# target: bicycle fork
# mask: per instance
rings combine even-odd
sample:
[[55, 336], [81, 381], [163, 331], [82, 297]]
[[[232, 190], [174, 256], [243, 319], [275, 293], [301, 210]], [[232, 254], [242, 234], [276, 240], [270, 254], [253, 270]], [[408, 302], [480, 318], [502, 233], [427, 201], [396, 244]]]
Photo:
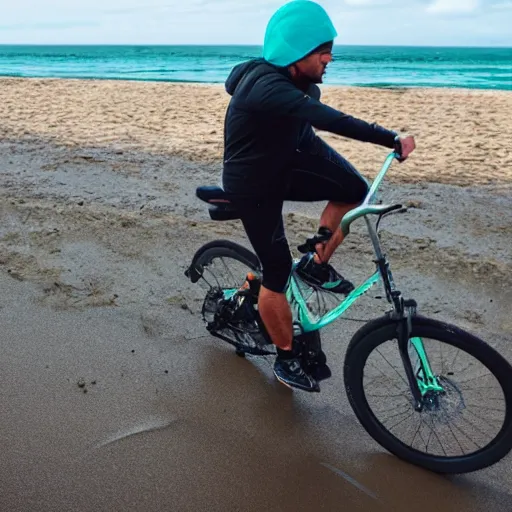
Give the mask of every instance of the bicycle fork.
[[[440, 385], [438, 380], [431, 369], [427, 354], [421, 338], [415, 337], [411, 337], [412, 331], [412, 317], [414, 316], [417, 306], [414, 300], [401, 301], [403, 307], [401, 317], [397, 327], [398, 345], [401, 358], [406, 374], [409, 385], [414, 401], [414, 407], [417, 412], [421, 412], [425, 404], [425, 398], [429, 393], [444, 394], [444, 388]], [[414, 366], [413, 365], [412, 358], [416, 359]]]
[[416, 377], [413, 369], [409, 351], [409, 341], [412, 330], [412, 316], [414, 313], [416, 305], [415, 301], [411, 300], [412, 301], [403, 301], [401, 318], [397, 326], [398, 344], [400, 356], [402, 361], [414, 401], [414, 409], [419, 412], [423, 409], [423, 396], [419, 387], [418, 381]]
[[[416, 313], [417, 303], [413, 299], [404, 300], [400, 292], [396, 288], [388, 261], [382, 251], [377, 231], [366, 216], [365, 219], [376, 256], [375, 262], [382, 278], [387, 300], [393, 307], [392, 317], [397, 320], [397, 336], [400, 355], [414, 401], [414, 409], [420, 413], [423, 409], [427, 392], [443, 393], [444, 390], [433, 373], [421, 338], [411, 338], [412, 330], [412, 319]], [[414, 368], [410, 357], [415, 355], [417, 360]]]

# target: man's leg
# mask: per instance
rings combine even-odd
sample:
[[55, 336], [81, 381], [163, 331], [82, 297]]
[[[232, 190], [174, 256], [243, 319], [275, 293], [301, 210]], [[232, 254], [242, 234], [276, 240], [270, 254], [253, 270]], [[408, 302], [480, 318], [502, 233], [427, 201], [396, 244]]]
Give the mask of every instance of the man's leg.
[[[340, 228], [341, 220], [345, 214], [360, 204], [359, 198], [364, 197], [368, 190], [367, 182], [352, 165], [317, 135], [309, 123], [304, 123], [300, 135], [299, 145], [294, 164], [299, 173], [292, 171], [288, 200], [306, 201], [325, 200], [332, 196], [321, 216], [319, 227], [327, 227], [333, 234], [331, 240], [325, 244], [318, 244], [315, 259], [318, 263], [323, 262], [327, 263], [335, 250], [343, 242], [343, 235]], [[306, 173], [300, 172], [301, 167]], [[343, 197], [344, 201], [339, 200]]]
[[340, 226], [341, 221], [345, 214], [357, 207], [359, 203], [353, 204], [346, 204], [329, 201], [322, 214], [320, 221], [319, 226], [328, 228], [333, 234], [330, 240], [324, 244], [321, 243], [316, 245], [316, 253], [314, 257], [317, 263], [328, 263], [332, 255], [336, 249], [342, 242], [344, 238]]
[[242, 222], [248, 237], [262, 265], [263, 273], [262, 285], [260, 289], [258, 304], [259, 314], [270, 338], [277, 348], [277, 356], [274, 367], [274, 372], [278, 380], [290, 386], [295, 387], [308, 391], [318, 391], [319, 387], [315, 379], [304, 371], [300, 357], [299, 348], [293, 340], [293, 327], [291, 310], [286, 298], [285, 293], [292, 267], [292, 258], [285, 235], [282, 214], [283, 201], [267, 201], [254, 206], [242, 205]]
[[270, 337], [275, 345], [285, 351], [292, 351], [293, 330], [291, 309], [284, 293], [277, 293], [261, 285], [258, 302], [258, 309], [262, 320]]
[[353, 285], [334, 270], [328, 263], [335, 250], [344, 239], [340, 227], [341, 219], [346, 213], [359, 205], [368, 193], [368, 185], [366, 181], [349, 162], [319, 138], [315, 136], [314, 140], [308, 139], [307, 143], [295, 155], [286, 199], [293, 201], [329, 201], [320, 219], [319, 227], [328, 228], [333, 234], [329, 242], [317, 244], [315, 253], [304, 257], [298, 269], [299, 275], [307, 281], [338, 293], [348, 293], [353, 289]]

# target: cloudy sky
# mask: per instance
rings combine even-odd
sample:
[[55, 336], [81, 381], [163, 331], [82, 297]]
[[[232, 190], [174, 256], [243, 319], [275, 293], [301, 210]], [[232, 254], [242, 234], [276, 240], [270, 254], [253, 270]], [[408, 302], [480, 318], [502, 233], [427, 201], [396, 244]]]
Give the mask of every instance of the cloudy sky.
[[[266, 24], [271, 14], [286, 0], [72, 0], [0, 0], [0, 44], [198, 44], [261, 44]], [[317, 0], [328, 10], [338, 30], [337, 44], [503, 46], [512, 46], [512, 0]]]

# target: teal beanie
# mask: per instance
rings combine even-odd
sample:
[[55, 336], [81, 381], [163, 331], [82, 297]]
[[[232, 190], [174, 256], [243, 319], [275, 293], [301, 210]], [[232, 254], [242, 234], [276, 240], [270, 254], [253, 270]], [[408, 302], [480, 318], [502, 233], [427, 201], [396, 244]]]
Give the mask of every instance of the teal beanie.
[[267, 26], [264, 40], [263, 53], [263, 58], [276, 66], [285, 67], [302, 59], [319, 46], [335, 39], [337, 33], [326, 11], [318, 4], [309, 0], [293, 0], [280, 7], [271, 18]]

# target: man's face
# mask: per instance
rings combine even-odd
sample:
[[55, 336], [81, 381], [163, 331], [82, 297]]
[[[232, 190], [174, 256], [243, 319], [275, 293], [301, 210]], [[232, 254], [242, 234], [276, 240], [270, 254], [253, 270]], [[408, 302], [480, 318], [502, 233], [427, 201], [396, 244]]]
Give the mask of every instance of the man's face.
[[326, 48], [312, 54], [297, 62], [295, 65], [301, 75], [309, 79], [313, 83], [323, 83], [323, 76], [329, 63], [333, 60], [332, 49]]

